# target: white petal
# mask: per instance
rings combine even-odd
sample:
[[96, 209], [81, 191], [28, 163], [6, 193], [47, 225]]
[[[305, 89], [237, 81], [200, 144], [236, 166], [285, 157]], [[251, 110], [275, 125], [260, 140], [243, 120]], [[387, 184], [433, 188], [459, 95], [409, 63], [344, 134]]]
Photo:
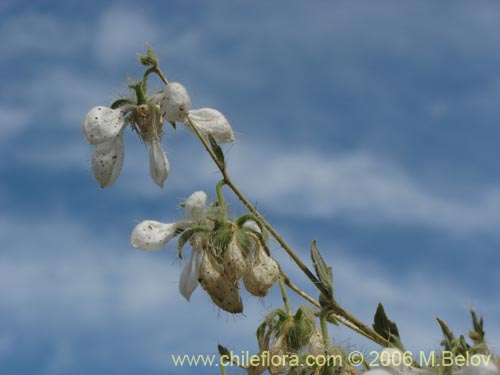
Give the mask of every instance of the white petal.
[[169, 163], [165, 153], [159, 141], [154, 141], [150, 146], [149, 152], [150, 172], [152, 178], [157, 185], [162, 189], [164, 182], [168, 176], [169, 172]]
[[[211, 135], [218, 144], [234, 141], [234, 134], [230, 124], [224, 115], [220, 112], [211, 108], [200, 108], [202, 109], [193, 110], [188, 113], [190, 118], [204, 136]], [[186, 126], [191, 129], [190, 124], [186, 123]]]
[[260, 228], [256, 222], [252, 220], [247, 220], [243, 225], [243, 227], [249, 228], [258, 233], [261, 233], [261, 229]]
[[173, 238], [177, 227], [177, 223], [169, 223], [167, 224], [151, 220], [147, 220], [138, 224], [134, 229], [131, 236], [131, 245], [135, 248], [143, 250], [160, 250], [169, 240]]
[[124, 158], [124, 154], [123, 131], [114, 138], [96, 146], [96, 149], [92, 157], [92, 166], [94, 175], [101, 188], [105, 188], [113, 184], [120, 174], [123, 164]]
[[192, 194], [186, 199], [185, 204], [185, 213], [186, 219], [191, 220], [201, 220], [205, 216], [206, 210], [206, 206], [207, 196], [204, 191], [197, 191]]
[[116, 137], [124, 127], [126, 125], [125, 112], [122, 108], [114, 109], [102, 106], [98, 106], [91, 109], [86, 116], [84, 123], [84, 133], [88, 142], [94, 145], [97, 145], [112, 139]]
[[188, 262], [184, 268], [181, 274], [180, 278], [179, 289], [182, 295], [189, 301], [192, 294], [196, 288], [198, 284], [198, 273], [201, 261], [201, 253], [193, 249], [192, 253]]
[[182, 122], [185, 118], [190, 110], [191, 104], [190, 98], [184, 86], [176, 82], [172, 82], [167, 85], [163, 92], [163, 93], [157, 94], [151, 99], [156, 100], [159, 95], [160, 101], [160, 111], [164, 120], [175, 122]]

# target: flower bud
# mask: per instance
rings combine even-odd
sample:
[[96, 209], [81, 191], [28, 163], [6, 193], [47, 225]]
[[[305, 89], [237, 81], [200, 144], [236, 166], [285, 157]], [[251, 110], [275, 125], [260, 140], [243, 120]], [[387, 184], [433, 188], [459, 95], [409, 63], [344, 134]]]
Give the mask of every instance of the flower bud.
[[236, 236], [233, 236], [226, 249], [223, 260], [224, 274], [229, 280], [236, 281], [242, 277], [245, 272], [247, 267], [245, 258], [236, 238]]
[[316, 330], [316, 332], [311, 335], [308, 345], [310, 354], [317, 357], [323, 355], [325, 355], [325, 350], [326, 350], [323, 339], [320, 333]]
[[259, 297], [264, 297], [279, 277], [279, 268], [277, 263], [274, 259], [267, 255], [258, 242], [257, 243], [253, 257], [248, 259], [246, 271], [243, 275], [243, 282], [247, 291], [253, 295]]
[[279, 361], [275, 360], [270, 362], [272, 364], [268, 368], [269, 372], [273, 375], [278, 375], [285, 374], [289, 369], [289, 365], [286, 363], [285, 348], [283, 336], [278, 336], [274, 342], [269, 351], [269, 358], [277, 357], [281, 359]]
[[190, 98], [184, 86], [177, 82], [173, 82], [168, 84], [164, 90], [164, 95], [161, 95], [160, 110], [164, 120], [172, 122], [182, 122], [185, 118], [190, 110], [191, 104]]

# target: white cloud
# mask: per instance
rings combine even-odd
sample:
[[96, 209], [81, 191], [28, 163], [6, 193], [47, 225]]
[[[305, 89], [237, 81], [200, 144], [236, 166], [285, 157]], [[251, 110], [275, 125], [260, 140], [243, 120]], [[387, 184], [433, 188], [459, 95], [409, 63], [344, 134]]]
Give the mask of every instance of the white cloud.
[[261, 144], [258, 152], [254, 152], [248, 147], [234, 147], [228, 155], [230, 170], [235, 175], [235, 179], [252, 200], [256, 200], [262, 206], [282, 214], [321, 218], [343, 217], [358, 221], [391, 223], [424, 226], [456, 233], [474, 233], [479, 232], [496, 233], [500, 227], [500, 189], [479, 186], [469, 187], [470, 194], [461, 199], [453, 197], [455, 190], [453, 185], [467, 186], [466, 182], [449, 182], [446, 194], [434, 190], [430, 182], [415, 176], [396, 163], [364, 151], [327, 155], [306, 149], [292, 151], [277, 151], [275, 146]]
[[146, 44], [154, 44], [161, 34], [155, 23], [144, 12], [143, 7], [125, 7], [121, 6], [112, 7], [104, 11], [98, 23], [95, 36], [95, 51], [99, 60], [106, 65], [112, 65], [121, 62], [125, 60], [132, 61], [136, 53], [144, 50]]
[[63, 56], [68, 56], [79, 51], [88, 42], [88, 32], [78, 23], [67, 22], [67, 20], [43, 12], [37, 13], [28, 11], [6, 19], [0, 26], [0, 39], [3, 42], [0, 46], [0, 60], [18, 59], [25, 54], [41, 54], [55, 58]]
[[0, 143], [7, 141], [13, 136], [18, 134], [22, 132], [28, 125], [31, 120], [32, 120], [31, 111], [19, 107], [15, 108], [4, 106], [0, 106]]

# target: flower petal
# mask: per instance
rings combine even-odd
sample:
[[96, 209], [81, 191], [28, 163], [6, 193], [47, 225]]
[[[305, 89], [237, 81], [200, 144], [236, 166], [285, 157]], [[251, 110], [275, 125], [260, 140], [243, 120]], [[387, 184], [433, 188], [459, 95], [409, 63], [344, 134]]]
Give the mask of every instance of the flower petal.
[[[211, 108], [203, 108], [195, 110], [189, 111], [189, 116], [190, 118], [198, 128], [202, 134], [206, 136], [211, 135], [218, 144], [230, 142], [234, 141], [234, 134], [230, 124], [224, 115], [220, 112]], [[191, 125], [187, 122], [186, 125], [191, 131]]]
[[101, 188], [105, 188], [113, 184], [120, 174], [123, 164], [124, 158], [124, 154], [123, 131], [114, 138], [96, 146], [96, 149], [92, 157], [92, 166], [94, 175]]
[[160, 250], [168, 241], [174, 237], [177, 227], [177, 223], [169, 223], [167, 224], [150, 220], [146, 220], [138, 224], [134, 229], [131, 236], [131, 245], [135, 248], [143, 250]]
[[149, 152], [150, 172], [152, 178], [157, 185], [162, 189], [164, 182], [168, 176], [169, 172], [169, 163], [165, 153], [159, 141], [154, 141], [150, 146]]
[[185, 204], [185, 213], [186, 219], [191, 220], [201, 220], [205, 216], [206, 210], [206, 206], [207, 196], [204, 191], [197, 191], [192, 194], [186, 199]]
[[182, 122], [189, 112], [191, 105], [191, 100], [184, 86], [176, 82], [172, 82], [167, 85], [163, 92], [164, 93], [156, 94], [151, 99], [155, 101], [159, 99], [160, 111], [164, 120], [172, 122]]
[[127, 123], [125, 116], [126, 112], [122, 109], [113, 109], [101, 106], [98, 106], [91, 109], [86, 116], [84, 123], [84, 133], [89, 143], [95, 145], [101, 144], [114, 138], [117, 136]]
[[180, 278], [179, 289], [184, 298], [189, 301], [192, 294], [198, 285], [198, 273], [201, 261], [201, 253], [193, 249], [189, 260], [182, 272]]

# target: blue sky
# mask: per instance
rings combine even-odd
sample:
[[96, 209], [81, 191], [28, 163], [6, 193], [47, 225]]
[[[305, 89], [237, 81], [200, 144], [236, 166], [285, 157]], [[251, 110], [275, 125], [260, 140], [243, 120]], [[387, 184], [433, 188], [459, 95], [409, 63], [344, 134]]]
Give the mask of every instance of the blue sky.
[[[468, 306], [474, 305], [486, 319], [486, 331], [493, 348], [500, 348], [499, 258], [500, 234], [500, 171], [498, 153], [500, 110], [500, 4], [492, 2], [305, 1], [241, 2], [228, 1], [102, 2], [2, 1], [0, 8], [0, 254], [0, 374], [153, 374], [190, 373], [194, 370], [172, 368], [171, 353], [215, 353], [217, 342], [237, 351], [255, 349], [254, 330], [267, 310], [280, 305], [276, 290], [263, 302], [244, 296], [245, 316], [232, 317], [218, 311], [199, 289], [188, 304], [177, 291], [181, 265], [172, 246], [153, 254], [131, 249], [129, 235], [138, 220], [174, 221], [183, 216], [177, 204], [196, 190], [205, 189], [213, 200], [217, 171], [191, 133], [182, 128], [166, 133], [164, 143], [172, 168], [164, 190], [157, 188], [149, 177], [146, 150], [131, 133], [127, 134], [125, 164], [119, 180], [109, 189], [99, 190], [90, 170], [91, 148], [82, 135], [82, 122], [90, 107], [109, 104], [115, 96], [126, 92], [127, 76], [138, 77], [142, 73], [134, 57], [148, 44], [156, 49], [168, 78], [186, 85], [195, 108], [209, 106], [222, 110], [232, 124], [238, 140], [226, 149], [229, 169], [237, 184], [306, 259], [309, 242], [314, 238], [334, 270], [337, 300], [353, 313], [369, 323], [378, 302], [383, 301], [390, 316], [398, 322], [404, 343], [412, 350], [437, 348], [441, 337], [434, 317], [439, 315], [459, 333], [469, 328]], [[334, 328], [331, 332], [336, 342], [364, 349], [375, 347], [347, 330]], [[302, 286], [307, 283], [274, 243], [273, 252]], [[232, 199], [234, 213], [243, 214], [243, 208]]]

